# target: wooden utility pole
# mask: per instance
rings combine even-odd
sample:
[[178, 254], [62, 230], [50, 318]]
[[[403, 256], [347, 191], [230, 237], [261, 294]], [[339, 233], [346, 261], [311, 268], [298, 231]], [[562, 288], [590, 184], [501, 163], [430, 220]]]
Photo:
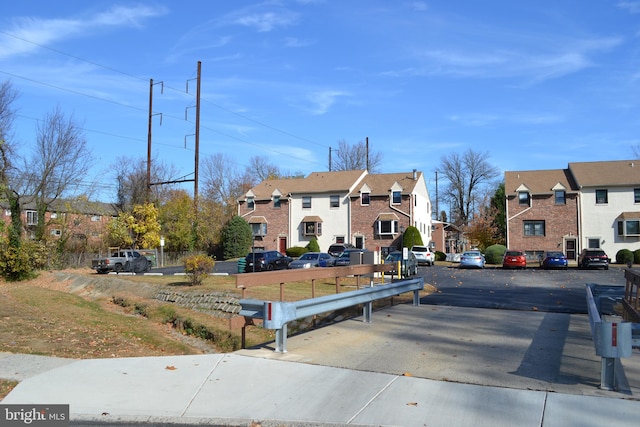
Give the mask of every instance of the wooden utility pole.
[[196, 102], [195, 145], [195, 158], [194, 181], [194, 211], [195, 217], [197, 220], [198, 206], [198, 182], [199, 160], [199, 148], [200, 114], [200, 104], [201, 82], [201, 61], [198, 61], [197, 68], [197, 79]]

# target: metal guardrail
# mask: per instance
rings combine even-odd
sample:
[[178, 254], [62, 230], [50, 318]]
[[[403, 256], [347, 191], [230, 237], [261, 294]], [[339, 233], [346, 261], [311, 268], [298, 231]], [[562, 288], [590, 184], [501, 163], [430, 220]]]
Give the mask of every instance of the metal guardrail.
[[586, 284], [586, 295], [589, 318], [596, 354], [601, 357], [601, 382], [600, 389], [613, 390], [617, 389], [616, 374], [617, 359], [623, 357], [630, 357], [632, 353], [632, 336], [633, 324], [625, 321], [620, 317], [614, 314], [603, 314], [603, 305], [608, 304], [607, 313], [613, 313], [613, 305], [620, 303], [624, 296], [624, 287], [607, 285]]
[[363, 312], [364, 322], [371, 323], [373, 308], [373, 301], [384, 298], [398, 295], [408, 292], [413, 292], [413, 305], [420, 306], [419, 291], [424, 289], [424, 281], [422, 277], [386, 284], [378, 285], [348, 292], [291, 302], [275, 301], [266, 301], [251, 299], [240, 299], [241, 308], [240, 313], [250, 324], [253, 318], [262, 319], [264, 328], [276, 330], [276, 352], [286, 352], [287, 324], [291, 321], [364, 303]]

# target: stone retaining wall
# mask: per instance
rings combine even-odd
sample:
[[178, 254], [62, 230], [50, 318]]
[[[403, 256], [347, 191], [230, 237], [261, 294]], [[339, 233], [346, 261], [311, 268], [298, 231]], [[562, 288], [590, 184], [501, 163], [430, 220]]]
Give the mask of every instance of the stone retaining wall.
[[153, 298], [159, 301], [173, 303], [183, 307], [213, 315], [217, 317], [230, 318], [238, 314], [241, 308], [238, 297], [218, 292], [180, 292], [164, 290], [156, 293]]

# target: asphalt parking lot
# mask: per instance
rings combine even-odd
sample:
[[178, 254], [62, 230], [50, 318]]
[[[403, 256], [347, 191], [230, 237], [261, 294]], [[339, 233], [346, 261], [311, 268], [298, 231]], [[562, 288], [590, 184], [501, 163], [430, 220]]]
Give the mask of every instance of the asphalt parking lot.
[[483, 269], [458, 269], [457, 264], [445, 265], [440, 264], [433, 267], [421, 267], [419, 273], [427, 283], [436, 287], [439, 291], [422, 299], [423, 304], [465, 307], [520, 310], [581, 314], [587, 314], [585, 294], [586, 284], [625, 285], [624, 272], [625, 267], [612, 265], [608, 270], [582, 270], [575, 268], [564, 270], [545, 270], [537, 268], [529, 268], [522, 270], [511, 270], [491, 267]]

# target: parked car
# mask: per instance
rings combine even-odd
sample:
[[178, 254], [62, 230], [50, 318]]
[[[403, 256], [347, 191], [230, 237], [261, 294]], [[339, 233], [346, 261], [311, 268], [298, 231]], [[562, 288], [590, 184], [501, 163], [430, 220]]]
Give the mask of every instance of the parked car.
[[485, 259], [483, 254], [479, 251], [464, 251], [460, 258], [459, 268], [484, 268], [485, 264]]
[[327, 253], [330, 255], [337, 258], [338, 257], [342, 254], [345, 250], [355, 248], [350, 244], [334, 244], [329, 247]]
[[289, 264], [289, 268], [294, 269], [304, 268], [323, 267], [329, 267], [334, 266], [335, 262], [335, 258], [327, 253], [321, 252], [307, 252]]
[[522, 269], [526, 268], [526, 255], [524, 251], [516, 250], [507, 250], [503, 258], [503, 268], [522, 268]]
[[339, 256], [335, 258], [335, 266], [346, 266], [350, 265], [351, 255], [353, 253], [365, 254], [363, 253], [368, 252], [364, 249], [356, 248], [348, 248], [343, 251]]
[[435, 255], [428, 247], [424, 246], [416, 246], [411, 247], [411, 251], [415, 256], [419, 265], [424, 265], [433, 266], [435, 262]]
[[559, 268], [564, 269], [568, 269], [568, 261], [566, 257], [563, 252], [557, 251], [549, 251], [544, 254], [542, 257], [541, 255], [540, 266], [545, 269]]
[[603, 268], [608, 271], [609, 265], [609, 258], [604, 250], [598, 249], [583, 249], [579, 256], [578, 261], [578, 268], [582, 269], [591, 268]]
[[262, 251], [258, 252], [253, 252], [248, 254], [245, 259], [246, 260], [245, 267], [245, 272], [257, 272], [266, 270], [270, 271], [273, 270], [286, 269], [293, 260], [292, 258], [284, 255], [277, 251]]
[[[402, 276], [406, 277], [418, 274], [418, 263], [415, 255], [410, 251], [408, 251], [408, 258], [402, 262]], [[403, 251], [393, 251], [387, 255], [384, 262], [387, 264], [392, 264], [396, 267], [402, 260]], [[397, 268], [389, 272], [393, 274], [397, 274]]]

